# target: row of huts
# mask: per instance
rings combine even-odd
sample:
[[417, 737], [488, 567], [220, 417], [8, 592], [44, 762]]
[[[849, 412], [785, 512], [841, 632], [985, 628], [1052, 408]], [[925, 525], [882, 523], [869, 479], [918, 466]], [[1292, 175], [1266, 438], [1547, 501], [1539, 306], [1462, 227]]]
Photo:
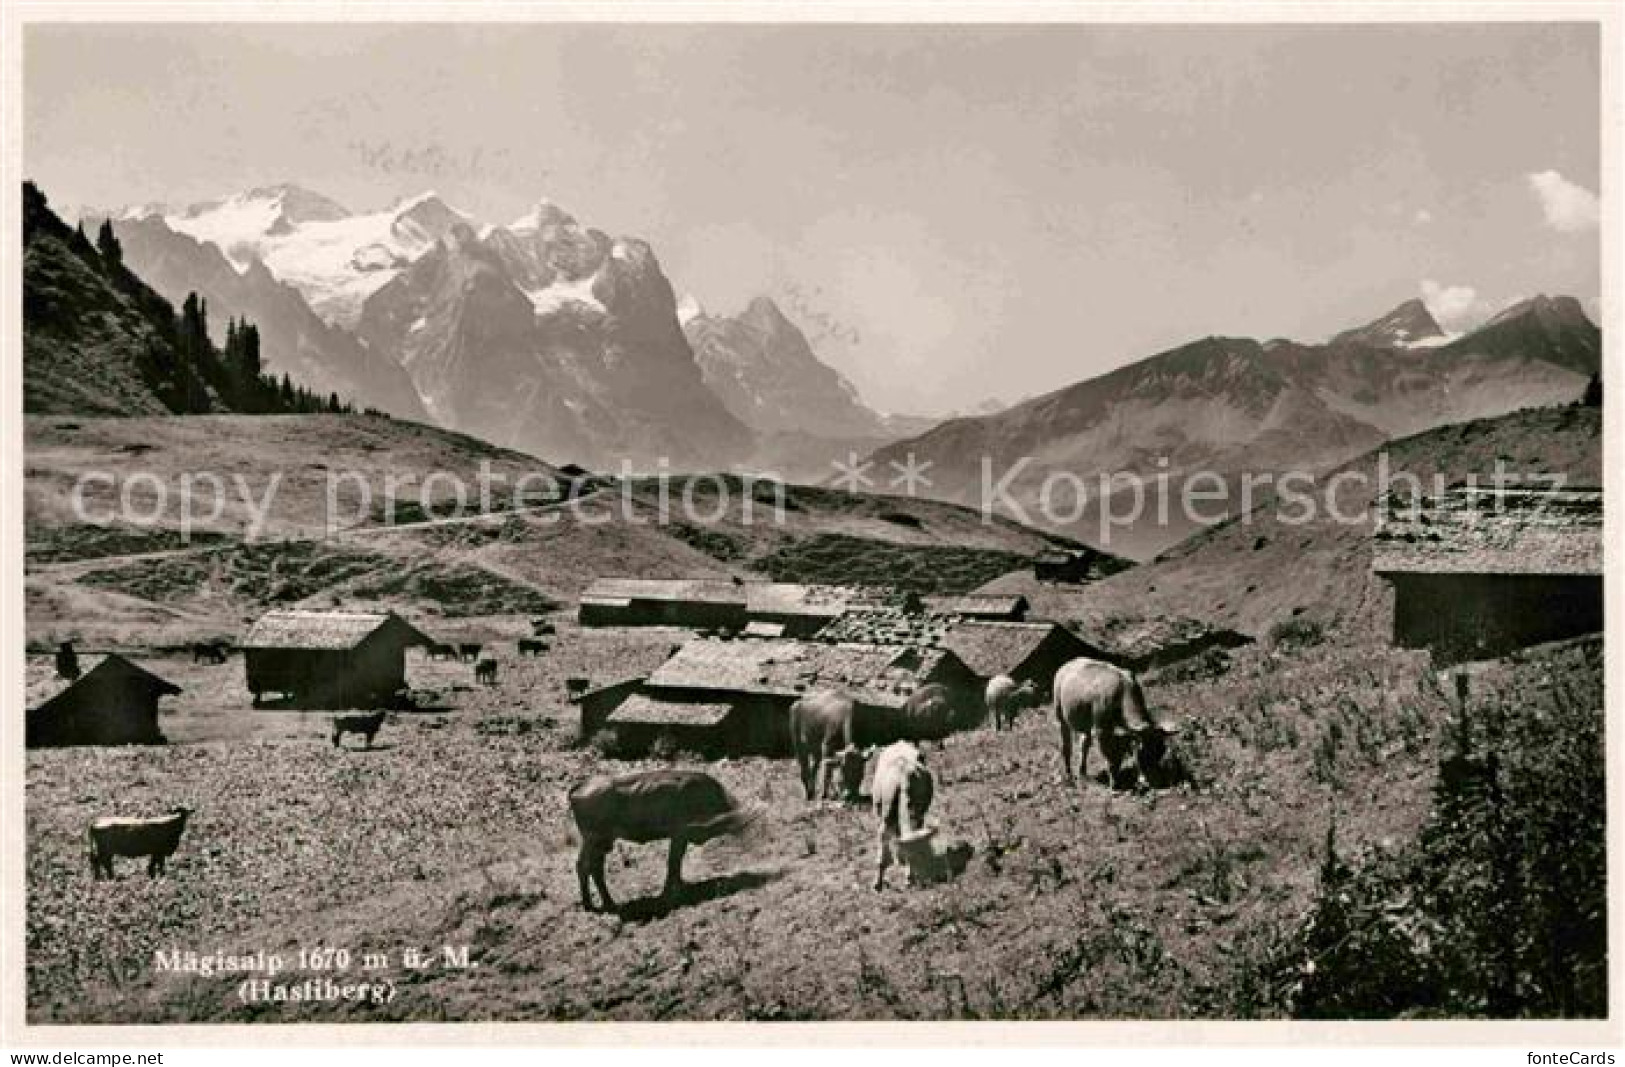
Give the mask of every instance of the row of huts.
[[1015, 621], [1025, 618], [1030, 606], [1021, 595], [927, 595], [881, 587], [842, 586], [729, 579], [661, 579], [608, 577], [595, 580], [581, 595], [577, 619], [584, 626], [668, 626], [717, 631], [743, 631], [749, 626], [757, 636], [811, 637], [849, 611], [892, 611]]
[[[389, 703], [406, 685], [405, 650], [433, 643], [429, 637], [393, 613], [284, 610], [267, 613], [252, 626], [242, 641], [247, 685], [256, 704], [271, 694], [305, 708], [372, 707]], [[42, 664], [27, 681], [26, 746], [161, 744], [166, 741], [157, 721], [161, 698], [180, 694], [181, 688], [116, 653], [86, 659], [77, 679], [60, 678]]]
[[702, 753], [782, 753], [788, 745], [787, 712], [790, 705], [811, 691], [830, 687], [847, 693], [865, 710], [859, 743], [883, 742], [919, 730], [902, 722], [903, 706], [917, 689], [932, 684], [944, 685], [953, 697], [958, 719], [940, 726], [956, 728], [980, 721], [986, 681], [999, 673], [1033, 683], [1043, 697], [1058, 667], [1079, 656], [1112, 660], [1112, 655], [1053, 622], [993, 620], [889, 610], [844, 612], [813, 637], [698, 636], [679, 646], [653, 673], [590, 689], [581, 699], [581, 731], [587, 739], [611, 729], [618, 745], [638, 751], [663, 736], [679, 747]]

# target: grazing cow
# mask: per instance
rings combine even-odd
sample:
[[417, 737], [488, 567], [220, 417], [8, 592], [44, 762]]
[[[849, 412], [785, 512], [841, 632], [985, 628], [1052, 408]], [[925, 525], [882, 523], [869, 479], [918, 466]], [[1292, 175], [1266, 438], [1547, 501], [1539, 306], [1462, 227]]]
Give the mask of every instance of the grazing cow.
[[222, 640], [194, 643], [191, 647], [194, 663], [205, 662], [220, 664], [226, 663], [229, 655], [229, 644]]
[[1072, 780], [1072, 744], [1074, 732], [1082, 736], [1078, 775], [1086, 779], [1089, 746], [1092, 734], [1097, 740], [1107, 767], [1108, 781], [1116, 788], [1125, 758], [1133, 748], [1136, 759], [1137, 782], [1145, 782], [1147, 775], [1158, 771], [1166, 750], [1166, 739], [1176, 728], [1160, 722], [1147, 711], [1140, 683], [1131, 672], [1109, 664], [1080, 657], [1064, 665], [1055, 676], [1053, 695], [1055, 712], [1060, 731], [1064, 778]]
[[474, 661], [478, 659], [482, 650], [482, 645], [478, 643], [459, 643], [457, 648], [460, 659], [465, 662]]
[[1013, 726], [1016, 717], [1021, 710], [1035, 706], [1037, 698], [1035, 689], [1031, 679], [1018, 684], [1007, 675], [1000, 674], [991, 678], [987, 684], [985, 700], [988, 711], [993, 719], [996, 731], [1001, 731], [1008, 725]]
[[[883, 888], [885, 872], [897, 851], [897, 860], [904, 861], [903, 847], [912, 847], [926, 829], [923, 824], [934, 797], [934, 780], [919, 749], [908, 741], [899, 741], [881, 750], [876, 760], [873, 784], [871, 790], [875, 813], [878, 819], [877, 844], [877, 871], [873, 888], [878, 892]], [[913, 884], [914, 876], [911, 866], [908, 881]]]
[[578, 785], [569, 792], [570, 809], [582, 840], [577, 865], [581, 901], [587, 911], [595, 910], [588, 882], [596, 884], [605, 911], [616, 909], [605, 882], [605, 859], [618, 839], [640, 843], [670, 839], [667, 872], [661, 899], [674, 902], [682, 887], [681, 866], [687, 846], [743, 831], [752, 819], [742, 811], [718, 781], [702, 771], [659, 769], [613, 777], [597, 776]]
[[549, 646], [545, 641], [534, 639], [519, 639], [517, 643], [518, 655], [536, 657], [547, 651]]
[[191, 809], [177, 805], [169, 815], [155, 818], [130, 818], [110, 817], [98, 818], [89, 826], [89, 855], [94, 878], [114, 878], [113, 857], [148, 857], [148, 876], [154, 877], [163, 872], [166, 859], [176, 851]]
[[[793, 748], [808, 801], [830, 798], [833, 773], [839, 769], [844, 799], [857, 800], [868, 755], [874, 750], [863, 751], [856, 746], [854, 735], [857, 707], [849, 697], [833, 690], [824, 689], [812, 692], [796, 701], [790, 708], [790, 731]], [[822, 782], [815, 796], [815, 781]]]
[[374, 739], [384, 723], [387, 712], [380, 710], [375, 712], [363, 714], [337, 715], [332, 718], [332, 742], [335, 747], [340, 747], [343, 735], [347, 733], [364, 735], [365, 745], [370, 750]]
[[429, 646], [427, 655], [430, 660], [449, 660], [458, 658], [458, 652], [455, 646], [445, 643], [434, 643]]
[[579, 677], [569, 677], [565, 683], [567, 701], [571, 703], [578, 703], [581, 699], [591, 688], [591, 679]]
[[923, 739], [936, 739], [944, 737], [952, 731], [958, 720], [954, 700], [947, 687], [939, 683], [930, 683], [917, 689], [907, 697], [901, 711], [904, 736]]
[[487, 658], [476, 663], [474, 671], [476, 681], [489, 685], [495, 685], [497, 681], [497, 669], [498, 665], [495, 659]]
[[556, 629], [555, 624], [550, 620], [542, 618], [536, 618], [531, 621], [533, 635], [539, 637], [555, 635]]
[[62, 641], [55, 655], [55, 670], [58, 677], [71, 681], [79, 678], [82, 673], [76, 652], [71, 641]]

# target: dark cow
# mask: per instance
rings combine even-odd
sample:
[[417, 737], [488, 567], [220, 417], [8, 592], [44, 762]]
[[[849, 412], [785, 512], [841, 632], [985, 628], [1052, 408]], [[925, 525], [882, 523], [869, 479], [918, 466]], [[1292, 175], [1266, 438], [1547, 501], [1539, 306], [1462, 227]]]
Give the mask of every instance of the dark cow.
[[97, 879], [114, 877], [113, 858], [118, 857], [148, 857], [148, 876], [154, 877], [163, 872], [166, 859], [176, 851], [191, 809], [178, 805], [168, 815], [155, 818], [132, 818], [110, 817], [99, 818], [92, 822], [88, 831], [90, 860], [93, 874]]
[[461, 643], [457, 645], [457, 649], [460, 659], [465, 662], [476, 661], [479, 657], [483, 646], [478, 643]]
[[939, 739], [951, 733], [959, 721], [954, 698], [946, 686], [939, 683], [930, 683], [917, 689], [908, 696], [901, 710], [902, 732], [904, 737], [919, 739]]
[[567, 701], [571, 703], [577, 703], [591, 688], [591, 682], [590, 678], [574, 677], [566, 678], [565, 685]]
[[347, 733], [364, 735], [366, 748], [371, 748], [374, 738], [383, 725], [387, 713], [381, 710], [372, 713], [343, 715], [334, 716], [332, 720], [332, 742], [335, 747], [340, 747], [342, 738]]
[[[902, 849], [914, 847], [925, 831], [924, 821], [934, 797], [934, 780], [919, 749], [909, 741], [899, 741], [885, 748], [877, 755], [871, 793], [878, 822], [877, 839], [877, 871], [873, 889], [879, 891], [883, 888], [886, 870], [893, 858], [906, 862]], [[908, 883], [913, 884], [916, 864], [908, 864]]]
[[550, 648], [546, 641], [534, 639], [519, 639], [517, 643], [518, 654], [522, 657], [527, 656], [534, 657], [539, 656]]
[[223, 640], [211, 641], [194, 643], [191, 648], [194, 663], [206, 662], [216, 664], [222, 664], [228, 661], [230, 644]]
[[556, 631], [555, 624], [550, 620], [543, 618], [534, 618], [531, 623], [534, 636], [541, 637], [554, 635]]
[[1120, 783], [1125, 757], [1134, 749], [1137, 782], [1144, 783], [1149, 775], [1159, 772], [1167, 746], [1167, 737], [1177, 730], [1159, 721], [1148, 712], [1139, 682], [1131, 672], [1109, 664], [1081, 657], [1064, 665], [1055, 676], [1053, 695], [1055, 712], [1060, 731], [1064, 778], [1072, 780], [1072, 745], [1074, 732], [1081, 736], [1078, 776], [1086, 778], [1091, 734], [1097, 741], [1107, 765], [1108, 780], [1114, 788]]
[[474, 671], [476, 681], [489, 685], [496, 685], [498, 664], [495, 659], [487, 658], [476, 663]]
[[55, 670], [58, 677], [71, 681], [79, 678], [82, 672], [72, 641], [61, 642], [55, 655]]
[[1018, 684], [1007, 675], [1000, 674], [991, 678], [987, 684], [985, 698], [986, 707], [993, 720], [996, 732], [1014, 724], [1015, 719], [1021, 710], [1035, 706], [1037, 698], [1035, 687], [1030, 679]]
[[458, 658], [458, 652], [455, 646], [445, 643], [435, 643], [430, 645], [427, 651], [427, 655], [430, 660], [450, 660]]
[[718, 781], [703, 772], [677, 769], [657, 769], [614, 777], [598, 776], [579, 784], [569, 792], [569, 806], [582, 839], [576, 867], [583, 908], [595, 910], [588, 881], [596, 885], [605, 911], [616, 909], [605, 880], [605, 859], [618, 839], [640, 843], [669, 839], [670, 843], [662, 901], [674, 902], [682, 888], [681, 864], [687, 847], [744, 830], [751, 822]]
[[[855, 745], [856, 704], [848, 697], [834, 690], [825, 689], [812, 692], [798, 700], [791, 706], [789, 727], [793, 748], [808, 801], [830, 798], [833, 773], [839, 769], [844, 797], [848, 800], [857, 800], [868, 755]], [[821, 783], [815, 795], [815, 781]]]

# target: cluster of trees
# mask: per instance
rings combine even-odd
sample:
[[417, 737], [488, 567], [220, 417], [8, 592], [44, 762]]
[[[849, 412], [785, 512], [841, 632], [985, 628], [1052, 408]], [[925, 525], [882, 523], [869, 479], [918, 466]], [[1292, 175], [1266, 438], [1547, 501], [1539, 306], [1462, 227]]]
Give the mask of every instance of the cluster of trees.
[[[251, 322], [228, 321], [224, 349], [210, 338], [206, 300], [190, 293], [177, 314], [173, 306], [124, 265], [122, 248], [110, 221], [102, 221], [93, 244], [81, 225], [70, 228], [49, 207], [44, 194], [31, 181], [24, 184], [24, 246], [30, 261], [25, 291], [25, 329], [70, 340], [84, 338], [84, 323], [100, 318], [124, 322], [124, 335], [133, 338], [135, 370], [164, 406], [178, 414], [224, 411], [258, 414], [317, 413], [354, 413], [336, 394], [321, 395], [294, 384], [287, 375], [266, 374], [261, 361], [259, 332]], [[48, 250], [65, 245], [71, 256]]]

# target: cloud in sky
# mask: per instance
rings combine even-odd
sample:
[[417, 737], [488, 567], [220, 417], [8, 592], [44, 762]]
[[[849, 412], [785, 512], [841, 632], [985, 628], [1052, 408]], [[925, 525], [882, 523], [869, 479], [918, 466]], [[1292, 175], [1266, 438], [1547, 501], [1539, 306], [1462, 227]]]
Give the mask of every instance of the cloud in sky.
[[1597, 227], [1599, 223], [1599, 204], [1597, 195], [1583, 187], [1568, 180], [1555, 170], [1547, 170], [1527, 175], [1529, 186], [1539, 202], [1548, 224], [1560, 232], [1573, 233]]
[[1423, 279], [1420, 285], [1422, 299], [1440, 326], [1449, 333], [1461, 333], [1476, 326], [1488, 315], [1489, 307], [1472, 286], [1443, 284], [1431, 279]]

